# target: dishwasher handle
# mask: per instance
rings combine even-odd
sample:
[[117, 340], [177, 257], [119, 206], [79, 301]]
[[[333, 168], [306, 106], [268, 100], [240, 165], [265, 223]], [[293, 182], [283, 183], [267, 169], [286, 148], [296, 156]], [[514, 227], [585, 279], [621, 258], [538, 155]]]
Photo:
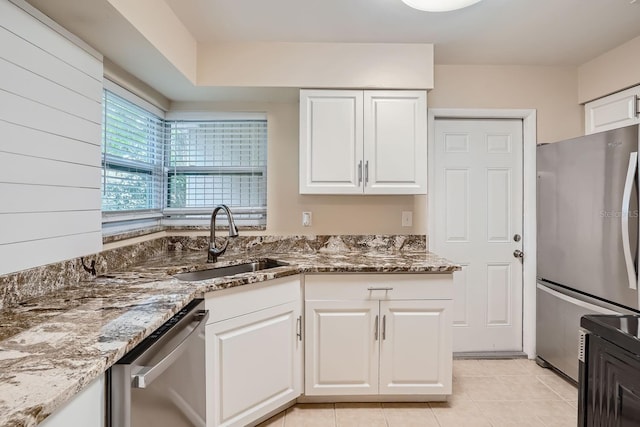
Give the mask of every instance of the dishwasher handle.
[[131, 376], [133, 388], [146, 388], [182, 355], [192, 340], [197, 338], [198, 333], [206, 322], [209, 316], [209, 310], [200, 310], [195, 315], [193, 320], [198, 322], [191, 332], [168, 354], [161, 360], [153, 366], [144, 366], [135, 374]]

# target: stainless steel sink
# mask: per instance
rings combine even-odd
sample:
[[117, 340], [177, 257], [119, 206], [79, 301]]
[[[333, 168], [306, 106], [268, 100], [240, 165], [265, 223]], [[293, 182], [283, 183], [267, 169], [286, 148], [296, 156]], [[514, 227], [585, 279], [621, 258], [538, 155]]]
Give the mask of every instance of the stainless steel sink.
[[220, 267], [204, 270], [189, 272], [175, 274], [174, 277], [186, 281], [198, 281], [250, 272], [254, 272], [288, 265], [288, 264], [268, 258], [252, 262], [235, 265]]

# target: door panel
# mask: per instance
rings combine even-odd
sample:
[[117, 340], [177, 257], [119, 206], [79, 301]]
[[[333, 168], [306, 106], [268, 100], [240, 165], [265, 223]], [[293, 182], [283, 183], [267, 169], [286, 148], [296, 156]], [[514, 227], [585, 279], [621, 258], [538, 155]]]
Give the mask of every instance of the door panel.
[[364, 129], [365, 193], [370, 194], [424, 194], [426, 190], [427, 173], [425, 168], [427, 151], [426, 124], [426, 91], [364, 91]]
[[380, 387], [381, 394], [416, 394], [420, 393], [447, 394], [451, 392], [451, 332], [449, 318], [452, 304], [451, 300], [418, 300], [414, 301], [380, 301], [381, 326]]
[[487, 326], [509, 326], [512, 321], [511, 314], [513, 309], [512, 304], [511, 292], [513, 288], [513, 284], [511, 278], [511, 266], [508, 262], [507, 264], [495, 264], [487, 266], [487, 274], [488, 272], [487, 283], [488, 290], [487, 297]]
[[363, 127], [363, 91], [301, 90], [300, 95], [301, 110], [300, 115], [300, 194], [322, 193], [345, 194], [361, 194], [363, 189], [358, 172], [358, 165], [362, 163]]
[[378, 394], [378, 367], [379, 349], [378, 300], [372, 301], [306, 301], [305, 306], [306, 354], [305, 367], [306, 374], [305, 395], [343, 395]]
[[469, 242], [469, 171], [466, 169], [457, 169], [447, 169], [445, 172], [445, 190], [446, 194], [445, 217], [446, 230], [445, 234], [447, 242]]
[[265, 414], [298, 397], [301, 393], [301, 373], [302, 345], [296, 338], [298, 317], [300, 313], [299, 305], [293, 302], [212, 324], [206, 326], [207, 344], [207, 365], [208, 377], [214, 380], [208, 388], [210, 396], [207, 417], [212, 426], [242, 425]]
[[431, 250], [463, 265], [464, 270], [454, 273], [454, 333], [453, 348], [455, 352], [522, 351], [522, 261], [514, 256], [514, 250], [522, 250], [523, 239], [515, 242], [514, 234], [522, 235], [522, 120], [437, 119], [435, 123], [434, 162], [436, 166], [434, 183], [432, 188], [434, 204], [431, 210], [435, 218], [435, 228], [429, 231]]
[[640, 110], [640, 86], [637, 86], [596, 100], [585, 104], [585, 134], [587, 135], [623, 127], [640, 123], [640, 116], [638, 113]]

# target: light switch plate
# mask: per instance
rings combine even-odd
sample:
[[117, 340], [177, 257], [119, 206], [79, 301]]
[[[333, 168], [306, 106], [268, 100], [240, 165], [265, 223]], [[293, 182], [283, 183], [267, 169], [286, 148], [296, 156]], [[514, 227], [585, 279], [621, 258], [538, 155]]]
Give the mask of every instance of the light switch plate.
[[411, 227], [412, 225], [412, 211], [403, 211], [402, 214], [402, 227]]
[[305, 227], [310, 227], [312, 224], [312, 213], [310, 212], [303, 212], [302, 215], [302, 225]]

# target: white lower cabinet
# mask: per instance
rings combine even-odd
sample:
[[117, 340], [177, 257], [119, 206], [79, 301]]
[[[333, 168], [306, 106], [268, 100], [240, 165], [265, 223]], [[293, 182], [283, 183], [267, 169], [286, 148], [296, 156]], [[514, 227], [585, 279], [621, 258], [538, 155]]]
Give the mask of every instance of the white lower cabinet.
[[451, 393], [452, 327], [451, 311], [452, 307], [452, 300], [409, 300], [405, 301], [380, 301], [381, 324], [379, 394], [432, 394], [443, 395]]
[[211, 293], [207, 297], [207, 306], [211, 314], [210, 323], [206, 326], [207, 390], [207, 426], [245, 426], [296, 399], [302, 393], [302, 340], [301, 293], [299, 277], [295, 275], [295, 279], [285, 278]]
[[378, 368], [379, 346], [376, 337], [375, 325], [378, 319], [379, 301], [305, 301], [306, 346], [305, 371], [305, 395], [366, 395], [378, 393]]
[[43, 421], [39, 426], [42, 427], [67, 427], [72, 426], [95, 427], [106, 427], [105, 408], [106, 399], [105, 380], [105, 376], [101, 375], [63, 406], [57, 410]]
[[420, 275], [392, 274], [354, 275], [305, 275], [305, 396], [407, 395], [440, 396], [451, 394], [452, 380], [452, 274], [426, 274]]

